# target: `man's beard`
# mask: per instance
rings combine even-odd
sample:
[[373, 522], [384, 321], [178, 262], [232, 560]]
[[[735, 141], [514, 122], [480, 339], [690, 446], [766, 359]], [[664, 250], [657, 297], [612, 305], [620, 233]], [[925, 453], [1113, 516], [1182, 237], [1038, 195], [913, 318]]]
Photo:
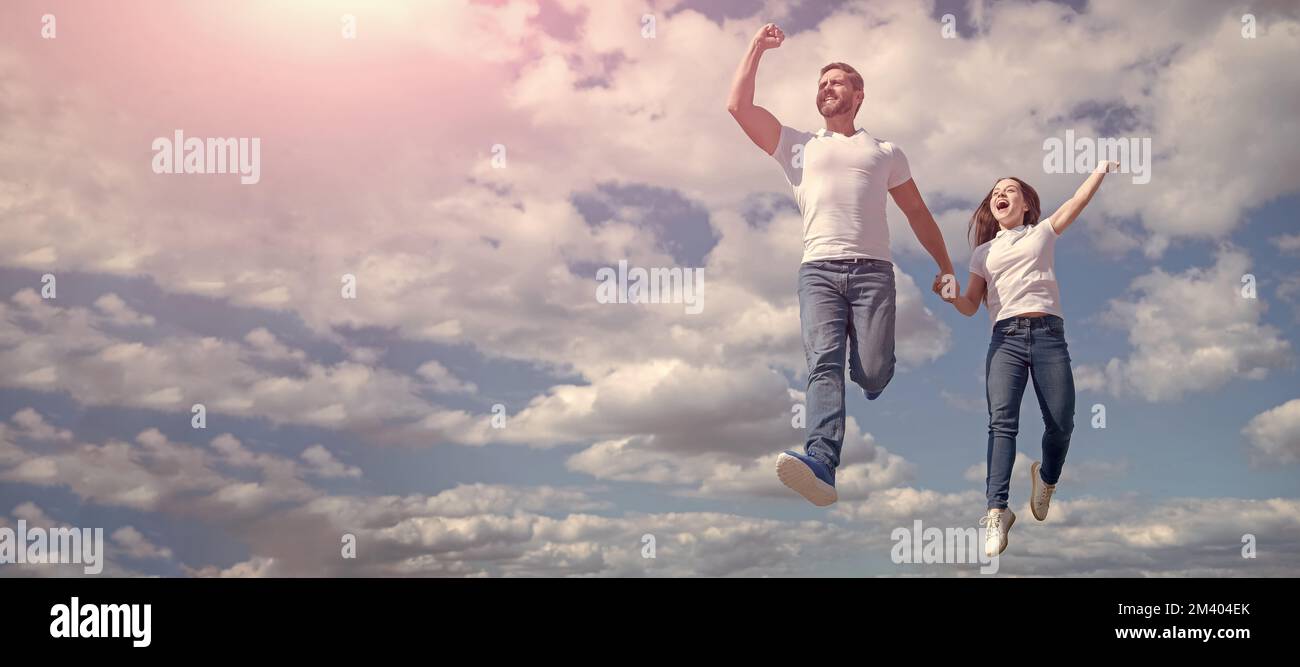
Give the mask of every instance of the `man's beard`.
[[832, 104], [828, 111], [824, 102], [818, 105], [820, 114], [827, 118], [847, 113], [850, 109], [850, 100], [841, 97], [836, 100]]

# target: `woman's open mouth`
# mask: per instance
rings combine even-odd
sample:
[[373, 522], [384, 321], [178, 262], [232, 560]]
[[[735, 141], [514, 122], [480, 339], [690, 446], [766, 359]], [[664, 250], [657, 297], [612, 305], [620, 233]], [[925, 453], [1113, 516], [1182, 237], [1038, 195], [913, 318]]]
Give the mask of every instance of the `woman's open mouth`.
[[1009, 202], [1006, 200], [1000, 200], [996, 202], [995, 207], [996, 210], [1001, 211], [1009, 208]]

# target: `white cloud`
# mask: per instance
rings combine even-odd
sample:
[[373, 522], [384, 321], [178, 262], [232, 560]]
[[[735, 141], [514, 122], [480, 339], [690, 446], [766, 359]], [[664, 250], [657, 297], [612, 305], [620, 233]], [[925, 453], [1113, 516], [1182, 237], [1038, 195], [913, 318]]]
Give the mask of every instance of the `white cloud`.
[[[581, 377], [548, 388], [497, 433], [484, 417], [442, 408], [421, 395], [428, 390], [474, 392], [474, 383], [427, 366], [412, 376], [381, 368], [376, 348], [346, 349], [347, 362], [313, 362], [265, 328], [237, 340], [179, 336], [143, 342], [116, 335], [151, 320], [108, 293], [90, 308], [45, 304], [27, 289], [0, 305], [0, 379], [10, 389], [65, 393], [79, 404], [184, 411], [202, 401], [215, 413], [348, 431], [382, 442], [584, 443], [569, 465], [604, 480], [687, 481], [678, 490], [702, 498], [775, 493], [769, 458], [802, 438], [789, 424], [791, 393], [780, 371], [804, 372], [793, 292], [798, 257], [797, 217], [779, 212], [769, 224], [751, 225], [741, 218], [756, 193], [790, 197], [775, 165], [752, 146], [721, 108], [743, 42], [762, 21], [758, 16], [716, 24], [693, 11], [658, 13], [658, 38], [641, 39], [639, 1], [588, 3], [571, 41], [535, 28], [533, 3], [441, 3], [375, 9], [361, 33], [411, 47], [366, 64], [386, 77], [357, 76], [347, 63], [316, 71], [299, 65], [337, 46], [337, 34], [311, 35], [301, 9], [282, 5], [220, 19], [219, 29], [194, 32], [192, 47], [170, 59], [116, 48], [112, 30], [64, 45], [70, 62], [9, 46], [0, 48], [0, 266], [143, 277], [166, 291], [295, 316], [324, 341], [343, 342], [335, 327], [385, 329], [404, 340], [467, 344], [488, 358], [516, 359]], [[1175, 14], [1118, 0], [1094, 0], [1083, 13], [1046, 3], [998, 2], [983, 13], [981, 40], [942, 40], [926, 5], [897, 0], [841, 10], [764, 59], [758, 100], [790, 125], [812, 127], [819, 119], [809, 105], [818, 68], [831, 59], [857, 64], [868, 79], [862, 121], [873, 133], [900, 142], [960, 265], [967, 205], [1005, 172], [1029, 176], [1049, 208], [1073, 191], [1077, 176], [1039, 176], [1042, 141], [1070, 126], [1082, 135], [1100, 131], [1096, 118], [1070, 119], [1082, 104], [1114, 104], [1131, 110], [1133, 127], [1123, 132], [1152, 138], [1158, 156], [1146, 187], [1112, 178], [1079, 224], [1095, 227], [1095, 245], [1118, 253], [1142, 246], [1154, 256], [1178, 239], [1224, 238], [1241, 227], [1243, 214], [1298, 185], [1296, 89], [1277, 86], [1297, 57], [1297, 21], [1280, 8], [1262, 27], [1260, 40], [1243, 40], [1228, 8], [1197, 4]], [[0, 470], [7, 481], [65, 487], [89, 503], [210, 518], [231, 515], [253, 521], [239, 529], [252, 554], [244, 563], [199, 566], [194, 574], [239, 576], [364, 572], [369, 574], [807, 574], [811, 563], [880, 546], [879, 536], [838, 529], [834, 524], [767, 520], [713, 512], [619, 517], [587, 513], [608, 508], [578, 492], [470, 488], [410, 499], [328, 498], [302, 480], [305, 475], [353, 477], [354, 468], [310, 447], [299, 460], [246, 448], [232, 433], [205, 446], [176, 443], [150, 428], [129, 442], [78, 443], [32, 410], [0, 425]], [[1237, 285], [1247, 260], [1229, 252], [1213, 268], [1172, 275], [1155, 270], [1109, 310], [1135, 350], [1126, 358], [1077, 369], [1081, 386], [1163, 400], [1257, 376], [1290, 360], [1289, 345], [1274, 328], [1261, 324], [1259, 304], [1205, 293]], [[1128, 520], [1129, 506], [1098, 501], [1062, 500], [1053, 535], [1016, 534], [1026, 573], [1170, 573], [1242, 570], [1232, 559], [1217, 555], [1243, 525], [1275, 538], [1254, 572], [1295, 573], [1294, 508], [1291, 501], [1174, 501]], [[719, 241], [706, 260], [706, 312], [690, 317], [680, 307], [607, 307], [592, 299], [593, 281], [567, 268], [625, 258], [648, 267], [675, 261], [640, 220], [592, 227], [569, 202], [604, 181], [674, 189], [707, 211]], [[255, 192], [225, 189], [209, 178], [159, 180], [138, 156], [160, 125], [256, 127], [268, 144], [287, 146]], [[845, 458], [845, 501], [831, 519], [907, 516], [924, 508], [952, 511], [953, 521], [977, 518], [982, 498], [972, 492], [904, 488], [908, 462], [873, 445], [874, 458]], [[925, 306], [930, 296], [900, 272], [898, 341], [900, 363], [919, 367], [946, 353], [951, 333]], [[202, 35], [238, 34], [258, 22], [284, 27], [266, 36], [295, 56], [267, 62], [260, 47], [215, 61]], [[140, 95], [140, 83], [220, 76], [237, 82], [217, 117], [202, 88]], [[152, 8], [155, 18], [134, 39], [188, 30], [183, 9]], [[928, 266], [904, 221], [891, 209], [894, 244], [903, 263]], [[1019, 62], [1013, 80], [1052, 95], [1002, 95], [987, 73]], [[356, 530], [372, 560], [347, 564], [337, 555], [341, 530]], [[599, 69], [596, 54], [622, 54], [607, 86], [576, 87]], [[125, 59], [112, 73], [91, 66], [57, 68], [111, 50]], [[660, 536], [660, 560], [639, 557], [641, 534]], [[339, 276], [358, 276], [358, 299], [340, 299]], [[492, 143], [510, 153], [507, 169], [491, 169]], [[119, 7], [82, 9], [87, 23]]]
[[[599, 489], [463, 485], [429, 496], [332, 496], [321, 493], [279, 494], [279, 509], [264, 504], [250, 510], [238, 499], [251, 484], [218, 477], [201, 449], [171, 443], [152, 430], [137, 438], [142, 450], [127, 457], [155, 471], [172, 471], [154, 482], [154, 505], [125, 504], [118, 493], [138, 485], [121, 462], [90, 445], [78, 445], [76, 456], [90, 459], [103, 473], [66, 469], [60, 482], [88, 502], [178, 514], [226, 531], [248, 549], [249, 557], [237, 563], [178, 563], [194, 576], [790, 576], [852, 570], [865, 553], [889, 554], [891, 529], [919, 519], [932, 526], [972, 526], [985, 506], [978, 490], [947, 492], [886, 484], [872, 487], [873, 478], [903, 463], [877, 445], [870, 461], [861, 449], [874, 445], [864, 435], [848, 445], [862, 473], [845, 474], [843, 500], [816, 520], [777, 520], [715, 512], [592, 514], [615, 509]], [[1293, 576], [1300, 547], [1300, 505], [1294, 499], [1246, 500], [1223, 498], [1146, 501], [1138, 497], [1093, 498], [1068, 492], [1055, 498], [1051, 517], [1041, 529], [1020, 523], [1013, 535], [1013, 550], [1003, 558], [1000, 571], [1003, 576], [1078, 574], [1105, 576], [1137, 576], [1248, 572], [1263, 576]], [[214, 437], [211, 447], [226, 465], [259, 470], [268, 480], [284, 462], [249, 450], [231, 436]], [[142, 560], [175, 560], [173, 545], [148, 539], [129, 525], [112, 532], [116, 553]], [[880, 570], [883, 574], [970, 574], [959, 567], [901, 565]], [[1243, 560], [1237, 553], [1244, 532], [1268, 544], [1256, 560]], [[15, 510], [15, 516], [46, 524], [52, 520], [30, 502]], [[340, 557], [340, 536], [354, 535], [359, 555], [355, 560]], [[646, 534], [655, 539], [656, 559], [642, 557]]]
[[[1063, 468], [1061, 479], [1058, 483], [1064, 488], [1087, 484], [1120, 476], [1126, 475], [1129, 469], [1129, 464], [1126, 460], [1116, 461], [1088, 460], [1078, 461], [1067, 458], [1067, 462]], [[1030, 470], [1033, 462], [1040, 459], [1018, 451], [1014, 459], [1011, 478], [1012, 486], [1011, 493], [1013, 500], [1019, 492], [1027, 494], [1031, 486]], [[987, 475], [987, 461], [980, 461], [972, 465], [963, 472], [963, 479], [984, 485]]]
[[94, 302], [95, 307], [108, 316], [108, 322], [121, 326], [153, 326], [156, 321], [152, 316], [142, 315], [130, 307], [118, 296], [112, 293], [106, 293]]
[[299, 456], [309, 464], [312, 473], [318, 476], [326, 478], [334, 478], [347, 477], [356, 478], [361, 476], [361, 471], [358, 467], [345, 465], [336, 459], [323, 445], [315, 444], [304, 450]]
[[73, 436], [70, 430], [57, 428], [47, 423], [42, 415], [34, 409], [28, 407], [20, 410], [12, 416], [11, 420], [19, 429], [22, 436], [34, 440], [41, 441], [72, 442]]
[[[1294, 553], [1300, 552], [1300, 502], [1294, 499], [1174, 498], [1155, 502], [1131, 494], [1121, 497], [1078, 497], [1067, 490], [1054, 498], [1048, 519], [1041, 524], [1033, 520], [1025, 499], [1012, 505], [1019, 518], [1011, 532], [1009, 549], [1000, 559], [998, 576], [1113, 576], [1120, 577], [1173, 576], [1292, 576], [1296, 570]], [[923, 526], [943, 528], [975, 527], [985, 508], [984, 493], [974, 490], [947, 494], [926, 489], [898, 488], [875, 494], [863, 501], [837, 504], [832, 513], [862, 526], [859, 530], [871, 534], [868, 547], [884, 553], [894, 543], [887, 538], [895, 527], [911, 528], [918, 519]], [[917, 572], [933, 574], [974, 575], [960, 566], [901, 565], [894, 574]], [[1243, 534], [1253, 534], [1261, 545], [1267, 539], [1270, 549], [1258, 548], [1255, 559], [1243, 558]]]
[[789, 427], [794, 398], [784, 377], [763, 366], [695, 367], [679, 360], [642, 363], [626, 363], [588, 385], [556, 385], [512, 417], [496, 437], [506, 441], [542, 446], [637, 435], [654, 439], [654, 446], [665, 451], [752, 454], [783, 450], [796, 433]]
[[1300, 462], [1300, 399], [1293, 399], [1261, 413], [1250, 420], [1241, 431], [1248, 441], [1249, 452], [1253, 460], [1263, 464], [1288, 464]]
[[955, 408], [963, 411], [979, 413], [986, 413], [987, 409], [987, 402], [985, 398], [981, 398], [976, 395], [960, 394], [952, 392], [945, 389], [940, 391], [940, 395], [947, 404]]
[[[98, 572], [89, 576], [104, 577], [140, 577], [148, 574], [122, 565], [118, 557], [122, 550], [111, 545], [91, 545], [83, 540], [81, 553], [60, 555], [57, 542], [52, 539], [48, 546], [46, 562], [8, 563], [0, 564], [0, 577], [16, 576], [27, 577], [48, 577], [67, 578], [88, 576], [86, 569], [90, 562], [87, 558], [87, 548], [93, 549], [90, 553], [97, 557]], [[23, 501], [12, 510], [13, 521], [0, 513], [0, 527], [16, 532], [18, 519], [24, 521], [28, 531], [38, 528], [48, 531], [56, 528], [83, 531], [89, 530], [93, 539], [94, 531], [102, 527], [67, 521], [51, 515], [35, 501]]]
[[261, 578], [281, 576], [285, 576], [277, 566], [275, 559], [258, 556], [223, 569], [210, 566], [197, 569], [189, 569], [190, 574], [195, 577], [214, 578]]
[[[348, 360], [329, 365], [306, 361], [303, 352], [286, 347], [264, 328], [253, 329], [241, 343], [208, 337], [176, 336], [148, 344], [114, 337], [98, 326], [116, 317], [76, 306], [61, 307], [39, 297], [33, 290], [20, 290], [6, 303], [0, 301], [0, 321], [7, 323], [0, 340], [0, 385], [37, 391], [64, 391], [85, 405], [116, 405], [169, 411], [188, 410], [191, 403], [202, 403], [211, 412], [251, 417], [260, 416], [275, 422], [363, 432], [379, 442], [392, 437], [422, 442], [437, 441], [443, 429], [457, 438], [472, 437], [471, 417], [464, 412], [442, 410], [418, 396], [422, 383], [406, 375]], [[280, 374], [262, 365], [265, 360], [294, 362], [298, 371]]]
[[[794, 493], [780, 483], [775, 474], [776, 459], [784, 448], [802, 451], [803, 429], [790, 429], [786, 443], [776, 443], [768, 450], [745, 453], [711, 451], [703, 447], [692, 450], [675, 450], [662, 447], [653, 438], [633, 437], [599, 442], [568, 458], [567, 468], [602, 479], [659, 484], [669, 487], [677, 495], [702, 498], [746, 496], [773, 497], [802, 502]], [[848, 417], [846, 423], [845, 439], [836, 476], [837, 491], [841, 499], [850, 500], [867, 497], [873, 491], [894, 487], [912, 480], [916, 468], [905, 459], [877, 444], [872, 434], [861, 432], [854, 418]]]
[[465, 382], [459, 379], [437, 360], [430, 360], [420, 366], [417, 370], [418, 374], [430, 380], [435, 390], [444, 393], [477, 393], [477, 386], [471, 382]]
[[151, 559], [170, 560], [174, 557], [171, 548], [157, 546], [149, 540], [137, 529], [131, 526], [125, 526], [111, 533], [112, 539], [116, 545], [126, 556], [137, 559]]
[[1106, 388], [1120, 396], [1131, 392], [1148, 401], [1173, 401], [1192, 391], [1211, 391], [1235, 380], [1262, 380], [1272, 370], [1293, 364], [1291, 345], [1276, 327], [1260, 322], [1264, 307], [1262, 299], [1243, 297], [1243, 276], [1251, 271], [1251, 259], [1241, 251], [1224, 247], [1218, 253], [1213, 267], [1191, 269], [1172, 275], [1158, 268], [1134, 280], [1130, 287], [1131, 298], [1113, 299], [1103, 317], [1109, 325], [1126, 332], [1133, 351], [1127, 359], [1110, 359], [1102, 369], [1092, 364], [1078, 366], [1082, 389], [1095, 390]]
[[[132, 442], [110, 439], [102, 444], [71, 442], [56, 449], [13, 446], [0, 460], [0, 479], [43, 487], [65, 488], [83, 500], [106, 506], [211, 518], [242, 518], [270, 509], [278, 503], [306, 501], [320, 493], [302, 480], [308, 471], [292, 460], [248, 450], [231, 434], [220, 434], [209, 443], [216, 456], [205, 448], [172, 441], [153, 427], [140, 432]], [[249, 481], [225, 475], [219, 465], [257, 470], [259, 481]], [[7, 425], [1, 436], [11, 432]]]
[[306, 360], [306, 354], [301, 350], [293, 349], [280, 342], [276, 336], [264, 327], [257, 327], [244, 336], [243, 342], [250, 348], [250, 353], [261, 359], [277, 361], [287, 361], [302, 362]]
[[1271, 238], [1270, 240], [1273, 244], [1280, 251], [1287, 254], [1300, 254], [1300, 234], [1283, 234]]

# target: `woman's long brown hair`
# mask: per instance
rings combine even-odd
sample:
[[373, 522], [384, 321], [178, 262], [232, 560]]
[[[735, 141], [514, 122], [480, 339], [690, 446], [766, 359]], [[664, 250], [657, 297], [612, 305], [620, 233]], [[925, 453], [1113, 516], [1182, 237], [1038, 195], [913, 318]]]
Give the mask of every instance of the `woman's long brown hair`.
[[970, 219], [968, 233], [973, 249], [991, 240], [996, 236], [999, 226], [991, 211], [990, 207], [993, 191], [999, 181], [1009, 179], [1015, 181], [1019, 186], [1027, 207], [1022, 224], [1029, 225], [1037, 224], [1041, 213], [1039, 196], [1035, 189], [1017, 177], [1004, 177], [996, 180]]

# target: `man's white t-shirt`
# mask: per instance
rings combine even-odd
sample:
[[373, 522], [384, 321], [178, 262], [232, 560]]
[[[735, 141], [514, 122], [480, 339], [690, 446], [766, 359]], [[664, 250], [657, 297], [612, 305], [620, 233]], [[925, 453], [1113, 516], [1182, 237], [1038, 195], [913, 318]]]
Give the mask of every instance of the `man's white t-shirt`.
[[1063, 318], [1059, 288], [1054, 271], [1054, 245], [1059, 236], [1048, 219], [1033, 225], [1021, 225], [1012, 229], [1000, 229], [994, 239], [979, 246], [973, 251], [970, 262], [970, 272], [980, 276], [986, 281], [987, 306], [992, 322], [1030, 312], [1043, 312]]
[[886, 220], [886, 197], [888, 190], [907, 182], [911, 177], [907, 160], [902, 150], [890, 142], [878, 140], [861, 128], [851, 137], [820, 129], [814, 134], [782, 126], [779, 144], [773, 156], [781, 166], [794, 190], [794, 196], [803, 219], [804, 252], [802, 262], [833, 259], [860, 258], [890, 260], [889, 232]]

